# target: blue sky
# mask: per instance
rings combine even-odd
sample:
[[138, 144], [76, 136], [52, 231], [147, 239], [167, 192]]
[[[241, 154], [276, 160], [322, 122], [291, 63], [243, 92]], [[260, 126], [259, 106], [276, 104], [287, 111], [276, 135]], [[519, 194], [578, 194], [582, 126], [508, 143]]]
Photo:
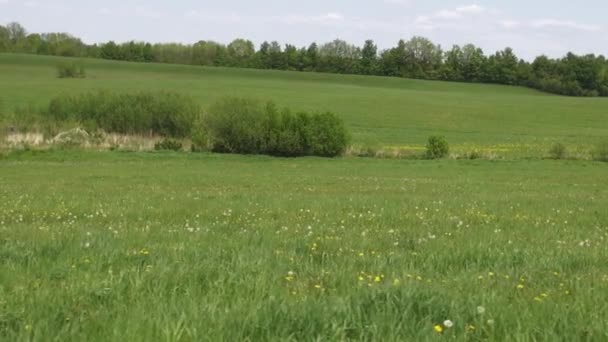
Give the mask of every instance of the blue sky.
[[281, 0], [229, 0], [215, 1], [175, 0], [171, 1], [151, 0], [103, 0], [93, 1], [71, 0], [0, 0], [0, 25], [16, 20], [32, 32], [68, 32], [89, 42], [140, 40], [155, 42], [178, 42], [191, 43], [201, 40], [214, 40], [226, 43], [238, 37], [252, 39], [257, 45], [266, 39], [303, 46], [315, 41], [321, 43], [339, 38], [361, 45], [365, 39], [374, 39], [381, 48], [393, 47], [399, 39], [419, 35], [427, 37], [447, 48], [454, 44], [474, 43], [489, 53], [510, 45], [520, 57], [528, 59], [541, 54], [557, 57], [569, 51], [608, 55], [608, 22], [605, 16], [608, 11], [608, 0], [555, 1], [545, 0], [478, 1], [390, 0], [311, 0], [296, 2]]

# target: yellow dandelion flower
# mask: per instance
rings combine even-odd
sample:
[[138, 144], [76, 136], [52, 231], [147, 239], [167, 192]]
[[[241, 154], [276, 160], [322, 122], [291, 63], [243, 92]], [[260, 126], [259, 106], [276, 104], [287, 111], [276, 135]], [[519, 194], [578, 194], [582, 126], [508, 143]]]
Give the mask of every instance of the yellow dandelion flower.
[[377, 276], [373, 279], [375, 280], [373, 281], [378, 283], [382, 281], [381, 277], [379, 276]]
[[442, 333], [444, 330], [443, 326], [439, 325], [435, 325], [434, 327], [434, 331], [437, 333]]
[[363, 276], [359, 276], [358, 279], [360, 281], [364, 281], [364, 277]]

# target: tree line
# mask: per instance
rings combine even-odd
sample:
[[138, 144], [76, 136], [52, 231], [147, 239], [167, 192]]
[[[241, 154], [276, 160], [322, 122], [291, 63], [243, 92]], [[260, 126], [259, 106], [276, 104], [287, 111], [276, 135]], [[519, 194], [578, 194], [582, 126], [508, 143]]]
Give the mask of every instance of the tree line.
[[472, 44], [461, 46], [456, 45], [446, 50], [424, 37], [414, 37], [407, 41], [401, 39], [396, 46], [381, 51], [372, 40], [368, 40], [360, 47], [339, 39], [323, 44], [313, 43], [306, 47], [297, 47], [290, 44], [282, 45], [276, 41], [263, 43], [257, 48], [251, 40], [236, 39], [227, 45], [212, 41], [200, 41], [194, 44], [167, 43], [161, 44], [132, 41], [123, 43], [109, 42], [101, 44], [84, 44], [81, 39], [65, 33], [30, 34], [17, 22], [0, 27], [0, 52], [8, 52], [75, 57], [86, 57], [138, 62], [148, 62], [301, 71], [402, 77], [429, 80], [488, 83], [525, 86], [553, 93], [571, 96], [608, 96], [608, 60], [602, 55], [576, 55], [572, 53], [557, 59], [539, 56], [531, 63], [517, 57], [511, 47], [487, 56], [482, 49]]

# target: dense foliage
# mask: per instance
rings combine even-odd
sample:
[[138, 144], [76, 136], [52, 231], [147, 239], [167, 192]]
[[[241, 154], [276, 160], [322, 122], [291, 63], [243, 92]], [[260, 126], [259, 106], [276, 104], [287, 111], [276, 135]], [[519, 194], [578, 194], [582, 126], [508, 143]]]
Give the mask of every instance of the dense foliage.
[[62, 95], [52, 100], [47, 108], [42, 113], [46, 118], [58, 121], [71, 121], [78, 122], [88, 129], [101, 129], [111, 132], [130, 134], [153, 134], [177, 137], [186, 137], [190, 135], [192, 125], [200, 113], [200, 107], [192, 98], [177, 93], [165, 92], [142, 92], [130, 94], [118, 94], [107, 92], [99, 92], [76, 95]]
[[76, 63], [74, 62], [70, 63], [62, 63], [57, 66], [58, 78], [86, 78], [86, 70], [83, 63]]
[[447, 50], [423, 37], [414, 37], [408, 41], [400, 40], [397, 46], [380, 52], [372, 40], [367, 40], [361, 48], [338, 39], [320, 46], [314, 43], [307, 47], [298, 48], [289, 44], [283, 46], [277, 42], [263, 42], [257, 51], [252, 41], [237, 39], [227, 45], [211, 41], [200, 41], [192, 45], [176, 44], [154, 44], [133, 41], [120, 44], [111, 41], [100, 45], [87, 45], [79, 39], [64, 33], [27, 34], [26, 30], [18, 23], [10, 23], [6, 27], [0, 26], [0, 52], [15, 52], [62, 56], [87, 57], [139, 62], [152, 62], [268, 69], [388, 76], [450, 81], [491, 83], [526, 86], [554, 93], [573, 96], [608, 96], [608, 62], [605, 57], [592, 55], [578, 56], [571, 53], [560, 59], [551, 59], [545, 56], [538, 57], [532, 63], [519, 59], [510, 47], [489, 56], [475, 45], [455, 46]]
[[279, 109], [272, 103], [263, 104], [254, 100], [233, 98], [227, 98], [213, 105], [203, 117], [203, 126], [207, 136], [209, 146], [212, 151], [226, 153], [261, 154], [280, 156], [303, 156], [310, 155], [328, 157], [341, 155], [345, 150], [349, 141], [349, 135], [342, 120], [332, 113], [313, 114], [305, 113], [294, 114], [287, 108]]
[[441, 136], [431, 136], [428, 140], [426, 147], [426, 157], [429, 159], [438, 159], [443, 158], [448, 156], [449, 152], [449, 145], [445, 137]]

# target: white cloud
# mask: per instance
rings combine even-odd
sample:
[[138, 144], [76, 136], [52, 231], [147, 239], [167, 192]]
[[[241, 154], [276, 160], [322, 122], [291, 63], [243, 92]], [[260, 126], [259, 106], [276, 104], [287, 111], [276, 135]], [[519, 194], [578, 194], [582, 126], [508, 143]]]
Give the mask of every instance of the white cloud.
[[498, 22], [500, 26], [506, 29], [513, 29], [517, 28], [521, 26], [521, 22], [520, 22], [516, 20], [511, 20], [508, 19], [504, 20], [499, 20]]
[[434, 15], [434, 17], [444, 19], [457, 19], [462, 17], [462, 14], [456, 11], [448, 10], [441, 10]]
[[454, 8], [442, 9], [431, 15], [421, 15], [416, 18], [414, 22], [415, 27], [425, 30], [433, 30], [437, 28], [456, 28], [456, 22], [460, 22], [464, 19], [474, 17], [486, 12], [486, 9], [476, 4], [472, 4]]
[[549, 29], [551, 28], [566, 29], [582, 31], [595, 32], [600, 31], [601, 27], [596, 25], [591, 25], [581, 24], [571, 20], [542, 19], [533, 21], [530, 25], [531, 27], [541, 29]]
[[461, 6], [461, 7], [456, 8], [456, 12], [464, 14], [479, 14], [485, 12], [485, 8], [482, 7], [476, 4], [472, 4], [472, 5]]
[[0, 6], [1, 4], [5, 4], [9, 3], [9, 0], [0, 0]]
[[341, 22], [345, 21], [345, 17], [343, 14], [335, 12], [329, 12], [324, 14], [311, 16], [293, 15], [281, 16], [275, 17], [275, 20], [285, 23], [290, 24], [299, 24], [322, 23], [332, 23]]

